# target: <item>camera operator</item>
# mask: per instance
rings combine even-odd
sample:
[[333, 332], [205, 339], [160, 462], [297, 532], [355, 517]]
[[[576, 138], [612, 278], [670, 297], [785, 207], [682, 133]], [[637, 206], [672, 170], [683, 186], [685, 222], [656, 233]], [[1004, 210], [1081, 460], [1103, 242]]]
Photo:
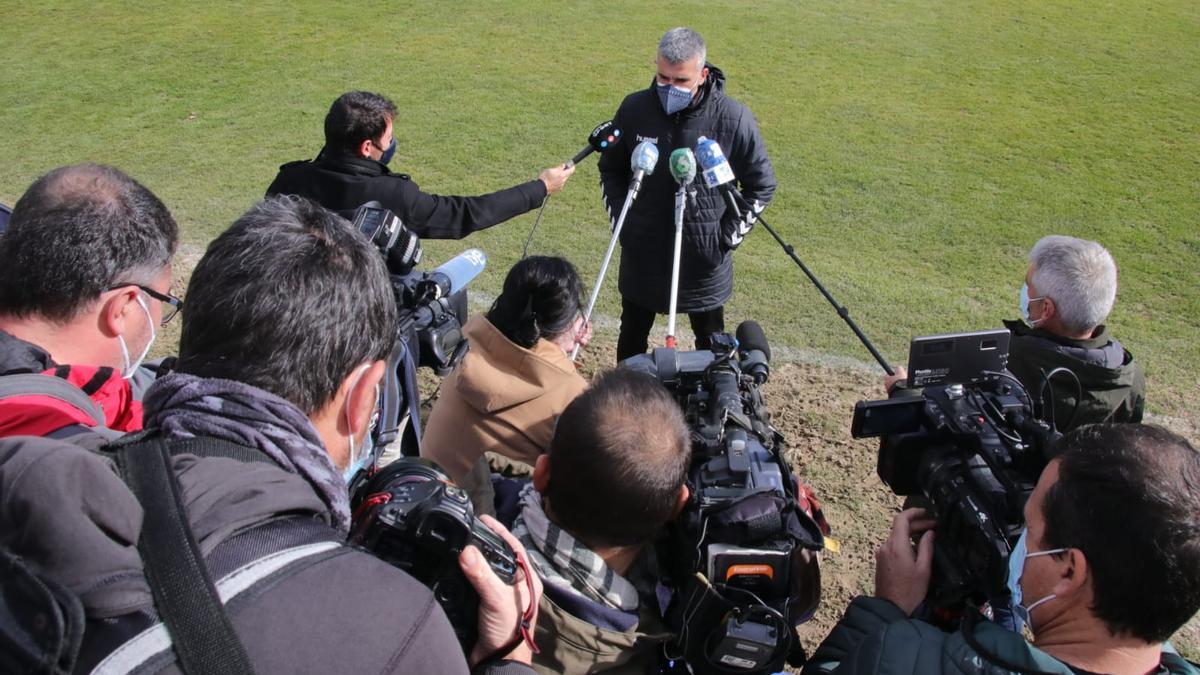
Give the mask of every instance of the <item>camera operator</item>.
[[394, 132], [396, 108], [392, 101], [371, 92], [353, 91], [342, 95], [333, 103], [325, 119], [325, 145], [315, 160], [301, 160], [282, 165], [278, 174], [267, 190], [267, 195], [292, 194], [306, 197], [349, 218], [355, 209], [368, 202], [376, 201], [400, 217], [405, 226], [425, 239], [459, 239], [540, 207], [547, 195], [560, 191], [575, 169], [564, 165], [548, 168], [536, 179], [501, 191], [474, 197], [442, 196], [422, 192], [408, 174], [390, 172], [388, 166], [395, 153], [397, 141]]
[[[268, 200], [252, 208], [212, 243], [191, 278], [176, 371], [157, 380], [145, 397], [147, 434], [137, 439], [136, 452], [115, 457], [125, 480], [163, 449], [165, 483], [178, 483], [177, 506], [204, 561], [175, 583], [206, 573], [220, 585], [277, 555], [294, 561], [225, 603], [224, 614], [257, 672], [466, 672], [467, 662], [445, 615], [428, 589], [390, 565], [343, 544], [351, 520], [345, 476], [366, 460], [385, 362], [396, 338], [397, 311], [382, 258], [348, 222], [305, 199], [286, 197]], [[146, 643], [123, 642], [154, 622], [146, 614], [153, 608], [165, 617], [146, 539], [152, 517], [98, 454], [40, 439], [11, 439], [0, 450], [0, 540], [81, 597], [89, 619], [80, 666], [109, 656], [127, 670], [149, 663], [173, 672], [170, 641], [148, 654]], [[513, 587], [500, 582], [475, 548], [467, 548], [458, 561], [480, 596], [479, 637], [469, 662], [482, 671], [527, 670], [502, 658], [528, 662], [531, 648], [519, 637], [523, 610], [538, 601], [539, 589], [519, 571]], [[518, 541], [497, 525], [495, 529], [523, 556]], [[178, 658], [186, 658], [172, 627]]]
[[438, 463], [471, 497], [477, 513], [494, 513], [492, 486], [487, 458], [504, 466], [505, 472], [528, 477], [536, 458], [548, 450], [557, 419], [567, 404], [587, 388], [587, 382], [576, 370], [568, 355], [576, 343], [586, 345], [592, 334], [582, 315], [582, 285], [574, 266], [563, 258], [535, 256], [520, 260], [507, 274], [501, 293], [485, 317], [474, 317], [463, 330], [472, 347], [462, 362], [445, 381], [427, 422], [422, 440], [422, 455]]
[[[1101, 422], [1137, 422], [1142, 420], [1145, 394], [1145, 380], [1141, 368], [1120, 342], [1110, 336], [1103, 323], [1111, 311], [1117, 293], [1117, 269], [1111, 254], [1097, 242], [1050, 234], [1037, 242], [1030, 252], [1028, 268], [1019, 300], [1023, 321], [1004, 321], [1012, 334], [1008, 369], [1025, 387], [1032, 398], [1045, 408], [1041, 417], [1055, 422], [1057, 428], [1064, 432], [1086, 424]], [[890, 393], [894, 384], [908, 376], [902, 367], [896, 375], [884, 378]], [[1071, 375], [1056, 369], [1070, 370]]]
[[1138, 424], [1097, 424], [1078, 429], [1065, 436], [1025, 506], [1026, 529], [1009, 560], [1008, 584], [1018, 613], [1024, 614], [1034, 639], [1030, 645], [1021, 635], [969, 614], [962, 628], [950, 635], [911, 617], [929, 588], [933, 550], [933, 524], [920, 509], [905, 510], [895, 518], [891, 535], [877, 552], [876, 597], [858, 597], [810, 660], [803, 673], [994, 673], [1005, 672], [1132, 675], [1199, 672], [1164, 643], [1200, 609], [1200, 532], [1195, 515], [1200, 512], [1200, 454], [1182, 438], [1160, 427]]
[[655, 662], [658, 644], [672, 637], [663, 625], [654, 594], [657, 575], [650, 545], [665, 524], [677, 516], [689, 498], [685, 480], [691, 453], [689, 432], [678, 404], [654, 377], [626, 369], [605, 373], [567, 407], [560, 418], [548, 453], [537, 458], [532, 485], [525, 488], [513, 531], [524, 544], [545, 587], [537, 633], [540, 653], [534, 657], [534, 669], [549, 673], [579, 673], [621, 669], [645, 673]]
[[5, 389], [0, 416], [0, 435], [40, 435], [98, 441], [141, 427], [140, 392], [152, 377], [138, 368], [154, 343], [159, 325], [168, 323], [181, 305], [170, 293], [171, 261], [178, 242], [178, 227], [163, 203], [142, 185], [113, 167], [89, 164], [61, 167], [37, 179], [16, 204], [9, 228], [0, 239], [0, 381]]

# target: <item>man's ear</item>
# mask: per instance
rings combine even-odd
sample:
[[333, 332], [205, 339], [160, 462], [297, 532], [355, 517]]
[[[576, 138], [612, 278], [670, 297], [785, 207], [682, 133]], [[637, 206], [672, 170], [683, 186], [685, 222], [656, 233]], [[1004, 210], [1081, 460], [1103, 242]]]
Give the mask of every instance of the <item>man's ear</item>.
[[348, 392], [349, 400], [345, 405], [350, 412], [349, 419], [350, 426], [349, 432], [356, 437], [364, 433], [370, 423], [371, 417], [377, 405], [376, 394], [376, 387], [380, 382], [386, 371], [386, 361], [379, 360], [374, 362], [363, 371], [356, 384], [353, 380], [355, 373], [351, 373], [343, 386], [354, 388]]
[[1081, 550], [1072, 548], [1065, 553], [1066, 563], [1060, 570], [1059, 577], [1051, 590], [1060, 598], [1076, 595], [1086, 590], [1090, 583], [1090, 569], [1086, 558]]
[[700, 81], [699, 79], [699, 84], [703, 84], [707, 79], [709, 75], [709, 68], [705, 67], [702, 67]]
[[533, 485], [536, 491], [544, 494], [548, 488], [550, 477], [550, 464], [548, 454], [541, 454], [536, 458], [533, 475]]
[[137, 296], [140, 291], [136, 286], [129, 285], [103, 294], [97, 318], [99, 330], [108, 337], [115, 337], [119, 335], [129, 335], [132, 321], [136, 319], [135, 313], [140, 316], [142, 311], [137, 301]]
[[1044, 326], [1046, 322], [1057, 315], [1057, 307], [1053, 299], [1047, 296], [1042, 300], [1042, 313], [1038, 320], [1039, 321], [1039, 325]]
[[369, 159], [374, 144], [372, 139], [369, 138], [362, 141], [358, 149], [358, 153], [360, 157]]
[[690, 491], [686, 483], [681, 486], [681, 487], [676, 506], [672, 518], [677, 518], [682, 512], [690, 498]]

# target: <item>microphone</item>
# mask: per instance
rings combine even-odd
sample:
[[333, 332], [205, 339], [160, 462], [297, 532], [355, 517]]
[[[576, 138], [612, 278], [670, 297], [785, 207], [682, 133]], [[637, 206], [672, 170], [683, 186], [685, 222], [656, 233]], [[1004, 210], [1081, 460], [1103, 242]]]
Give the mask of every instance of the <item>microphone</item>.
[[735, 179], [732, 169], [719, 144], [714, 140], [701, 136], [698, 141], [695, 153], [697, 161], [702, 171], [702, 177], [706, 187], [713, 188], [730, 183]]
[[696, 163], [694, 154], [689, 148], [678, 148], [671, 153], [669, 161], [671, 174], [681, 187], [690, 185], [694, 180], [696, 173]]
[[472, 248], [461, 253], [428, 273], [425, 282], [432, 287], [434, 299], [448, 296], [463, 289], [483, 271], [486, 265], [487, 259], [483, 251], [477, 248]]
[[609, 120], [600, 124], [589, 134], [586, 146], [567, 162], [568, 167], [575, 165], [594, 152], [602, 152], [607, 149], [619, 139], [621, 131], [613, 127], [613, 121]]
[[752, 376], [756, 383], [763, 384], [768, 380], [770, 373], [769, 362], [771, 358], [770, 348], [764, 330], [756, 321], [748, 320], [740, 323], [736, 330], [736, 336], [742, 371]]
[[643, 141], [636, 146], [631, 157], [631, 168], [633, 172], [633, 178], [631, 184], [631, 193], [636, 195], [641, 185], [644, 176], [652, 174], [659, 158], [659, 152], [657, 146], [649, 141]]

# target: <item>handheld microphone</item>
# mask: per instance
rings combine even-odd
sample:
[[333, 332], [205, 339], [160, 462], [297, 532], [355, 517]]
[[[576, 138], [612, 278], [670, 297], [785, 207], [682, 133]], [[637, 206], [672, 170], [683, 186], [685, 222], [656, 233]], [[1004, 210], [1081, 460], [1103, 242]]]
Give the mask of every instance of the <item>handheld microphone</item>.
[[631, 168], [633, 172], [633, 177], [631, 185], [631, 193], [636, 194], [640, 188], [644, 176], [652, 174], [659, 158], [659, 152], [657, 146], [649, 141], [643, 141], [636, 146], [631, 157]]
[[680, 185], [681, 187], [689, 185], [693, 182], [696, 174], [696, 163], [694, 154], [689, 148], [678, 148], [671, 153], [669, 162], [671, 174]]
[[426, 282], [432, 284], [434, 290], [434, 299], [448, 296], [463, 289], [483, 271], [486, 265], [487, 259], [483, 251], [477, 248], [473, 248], [465, 251], [439, 266], [428, 274]]
[[764, 330], [756, 321], [748, 320], [740, 323], [736, 330], [739, 355], [743, 372], [752, 376], [756, 383], [763, 384], [768, 380], [770, 373], [769, 362], [771, 358], [771, 351]]
[[698, 141], [695, 152], [697, 161], [702, 171], [702, 177], [706, 187], [713, 188], [730, 183], [735, 179], [732, 169], [719, 144], [714, 140], [701, 136]]
[[613, 127], [613, 121], [609, 120], [598, 125], [588, 136], [588, 144], [566, 163], [568, 167], [575, 165], [594, 152], [602, 152], [607, 149], [619, 139], [621, 131]]

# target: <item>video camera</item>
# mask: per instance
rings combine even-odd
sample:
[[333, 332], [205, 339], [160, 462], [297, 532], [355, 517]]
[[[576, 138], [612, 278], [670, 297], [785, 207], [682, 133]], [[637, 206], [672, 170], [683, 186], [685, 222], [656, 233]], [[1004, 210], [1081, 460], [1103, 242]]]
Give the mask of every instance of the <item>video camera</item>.
[[949, 619], [968, 603], [976, 605], [1005, 598], [1008, 556], [1024, 525], [1023, 508], [1047, 462], [1047, 451], [1057, 436], [1047, 425], [1034, 417], [1031, 399], [1019, 381], [1006, 372], [1010, 334], [1005, 329], [916, 338], [910, 346], [909, 386], [918, 388], [886, 400], [857, 402], [850, 433], [856, 438], [881, 437], [877, 468], [879, 476], [893, 492], [929, 509], [937, 519], [933, 574], [926, 606]]
[[381, 560], [407, 572], [430, 588], [447, 615], [465, 652], [470, 652], [477, 638], [479, 597], [459, 567], [458, 557], [467, 545], [475, 545], [500, 579], [509, 584], [515, 583], [518, 561], [508, 544], [474, 516], [472, 505], [465, 491], [454, 485], [436, 464], [423, 459], [404, 457], [376, 472], [355, 497], [353, 523], [349, 541], [366, 549]]
[[[378, 249], [386, 262], [399, 316], [397, 341], [389, 360], [389, 376], [384, 378], [381, 396], [379, 422], [371, 437], [377, 452], [401, 437], [402, 454], [417, 455], [418, 441], [408, 418], [417, 411], [418, 394], [413, 366], [430, 367], [441, 377], [450, 372], [466, 354], [468, 343], [463, 334], [463, 325], [467, 318], [467, 298], [465, 288], [486, 266], [486, 256], [478, 249], [469, 249], [430, 272], [418, 272], [414, 269], [423, 257], [419, 239], [393, 212], [381, 207], [378, 202], [369, 202], [355, 211], [353, 223]], [[365, 476], [362, 472], [350, 482], [352, 494], [360, 487]]]
[[728, 334], [713, 334], [710, 351], [678, 352], [668, 347], [624, 360], [622, 366], [651, 374], [672, 392], [682, 408], [691, 433], [693, 453], [687, 481], [691, 496], [682, 514], [661, 543], [659, 557], [674, 594], [666, 613], [668, 623], [677, 636], [674, 645], [694, 673], [732, 673], [777, 672], [786, 660], [800, 653], [794, 627], [812, 617], [820, 598], [819, 567], [816, 554], [824, 547], [823, 529], [797, 500], [800, 485], [782, 455], [783, 437], [772, 425], [759, 388], [769, 377], [769, 348], [760, 326], [746, 321], [737, 330], [738, 341]]

